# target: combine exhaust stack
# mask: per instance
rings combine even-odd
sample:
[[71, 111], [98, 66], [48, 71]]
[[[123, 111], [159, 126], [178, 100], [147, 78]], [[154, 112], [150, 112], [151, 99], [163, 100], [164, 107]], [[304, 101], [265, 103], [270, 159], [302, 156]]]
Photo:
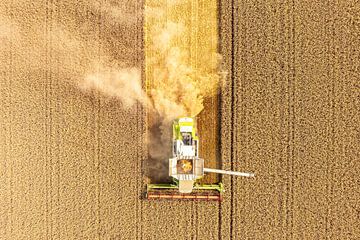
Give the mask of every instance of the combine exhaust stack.
[[255, 174], [239, 172], [214, 169], [204, 168], [204, 160], [199, 157], [199, 140], [197, 134], [195, 121], [193, 118], [186, 117], [175, 120], [173, 126], [173, 158], [169, 158], [169, 176], [171, 176], [174, 182], [171, 184], [147, 184], [147, 199], [167, 199], [213, 201], [222, 201], [222, 193], [224, 190], [222, 183], [214, 184], [200, 184], [196, 182], [203, 177], [205, 172], [231, 175], [247, 177], [254, 177]]

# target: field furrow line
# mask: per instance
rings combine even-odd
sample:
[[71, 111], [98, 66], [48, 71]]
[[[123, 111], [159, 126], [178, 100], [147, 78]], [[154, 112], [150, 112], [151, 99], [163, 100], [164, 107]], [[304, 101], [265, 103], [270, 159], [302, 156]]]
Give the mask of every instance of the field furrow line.
[[328, 118], [330, 122], [329, 124], [328, 137], [329, 135], [328, 148], [328, 158], [327, 156], [329, 162], [326, 170], [327, 180], [327, 199], [328, 205], [326, 221], [326, 238], [333, 239], [333, 218], [332, 213], [334, 210], [334, 170], [338, 168], [336, 163], [334, 146], [335, 142], [335, 125], [336, 121], [335, 116], [335, 73], [334, 59], [335, 61], [336, 57], [334, 54], [334, 39], [335, 35], [334, 28], [334, 4], [329, 2], [327, 6], [327, 14], [329, 17], [328, 22], [326, 25], [326, 35], [328, 35], [327, 42], [327, 73], [329, 80], [329, 87], [328, 96], [329, 106], [328, 104], [329, 112], [329, 116]]
[[[101, 213], [102, 203], [101, 194], [102, 196], [102, 175], [101, 160], [102, 142], [101, 135], [102, 121], [101, 114], [102, 102], [102, 98], [100, 92], [96, 91], [95, 96], [95, 102], [94, 113], [96, 114], [95, 127], [95, 135], [96, 143], [94, 151], [96, 151], [95, 166], [96, 170], [94, 174], [95, 174], [96, 182], [95, 190], [96, 198], [96, 235], [98, 239], [102, 239], [102, 221], [103, 221]], [[98, 40], [97, 45], [97, 49], [98, 55], [97, 59], [100, 63], [101, 60], [102, 44], [103, 29], [102, 22], [103, 24], [102, 18], [103, 18], [101, 10], [97, 17], [96, 32], [96, 37]], [[100, 10], [104, 7], [101, 0], [98, 7]]]
[[[101, 129], [102, 123], [101, 114], [102, 102], [102, 98], [99, 92], [97, 92], [96, 95], [96, 104], [95, 111], [97, 119], [95, 121], [97, 125], [96, 126], [96, 150], [95, 148], [96, 154], [96, 190], [96, 205], [97, 203], [96, 210], [96, 215], [97, 235], [98, 239], [102, 239], [101, 228], [101, 221], [102, 223], [101, 210], [102, 205], [101, 194], [102, 189], [101, 186], [102, 179], [101, 158], [101, 152], [102, 146], [101, 141], [102, 143], [101, 136]], [[98, 52], [100, 53], [101, 51], [101, 44], [100, 44], [102, 32], [101, 31], [102, 28], [101, 23], [101, 14], [99, 14], [98, 21], [98, 32], [97, 36], [99, 40], [98, 47]], [[100, 54], [98, 60], [100, 61]], [[101, 3], [100, 5], [100, 10], [101, 8]]]
[[[232, 162], [232, 141], [231, 137], [232, 125], [231, 119], [232, 113], [232, 73], [232, 49], [233, 33], [232, 29], [233, 21], [233, 0], [221, 0], [219, 3], [218, 15], [219, 27], [219, 51], [223, 58], [223, 62], [221, 68], [226, 74], [220, 89], [219, 110], [220, 125], [219, 129], [220, 133], [219, 137], [220, 144], [219, 148], [222, 168], [226, 166], [223, 162]], [[224, 194], [225, 200], [219, 204], [219, 212], [218, 216], [219, 220], [219, 234], [218, 239], [230, 239], [231, 231], [230, 227], [232, 215], [231, 214], [231, 190], [232, 186], [231, 182], [231, 178], [222, 176], [220, 178], [228, 190]]]
[[[236, 34], [236, 19], [237, 9], [234, 1], [232, 1], [231, 14], [231, 54], [231, 98], [230, 109], [232, 109], [231, 113], [230, 132], [231, 145], [230, 148], [231, 155], [230, 156], [231, 166], [231, 170], [235, 170], [233, 162], [234, 162], [237, 156], [235, 153], [234, 144], [236, 147], [235, 136], [236, 126], [235, 119], [235, 115], [237, 111], [235, 103], [235, 80], [237, 76], [237, 72], [235, 68], [237, 63], [235, 57], [236, 56], [235, 49], [235, 45], [237, 41], [238, 34]], [[234, 181], [234, 177], [231, 175], [230, 180], [230, 211], [230, 240], [235, 239], [234, 237], [235, 227], [234, 229], [235, 220], [234, 215], [235, 217], [235, 207], [234, 194], [235, 190]]]
[[45, 150], [46, 148], [45, 167], [45, 171], [46, 193], [45, 197], [46, 205], [46, 237], [51, 239], [52, 235], [52, 189], [52, 178], [51, 174], [52, 160], [52, 142], [51, 138], [53, 121], [52, 120], [51, 102], [52, 94], [52, 49], [52, 40], [50, 35], [52, 30], [53, 18], [53, 1], [49, 0], [46, 3], [46, 33], [47, 37], [46, 44], [46, 77], [44, 85], [45, 89], [45, 95], [46, 111], [45, 115], [46, 121], [45, 125], [46, 129], [46, 143]]

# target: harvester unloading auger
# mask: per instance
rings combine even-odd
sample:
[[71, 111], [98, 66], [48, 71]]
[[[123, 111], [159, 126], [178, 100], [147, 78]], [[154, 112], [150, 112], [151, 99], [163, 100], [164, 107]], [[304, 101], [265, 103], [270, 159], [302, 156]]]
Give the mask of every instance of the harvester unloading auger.
[[214, 169], [206, 168], [204, 166], [204, 159], [199, 158], [199, 140], [197, 132], [195, 119], [190, 117], [183, 117], [174, 121], [173, 126], [173, 158], [169, 158], [169, 176], [173, 178], [173, 183], [151, 184], [147, 184], [147, 199], [184, 199], [209, 200], [222, 201], [222, 193], [224, 190], [222, 183], [214, 184], [201, 184], [196, 181], [203, 177], [205, 172], [240, 176], [247, 177], [254, 177], [254, 173], [247, 173]]

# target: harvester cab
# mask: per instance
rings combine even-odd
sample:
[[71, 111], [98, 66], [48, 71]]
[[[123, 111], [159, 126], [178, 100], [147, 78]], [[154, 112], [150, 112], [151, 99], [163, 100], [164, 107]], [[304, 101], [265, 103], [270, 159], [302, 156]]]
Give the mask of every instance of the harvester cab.
[[204, 168], [204, 159], [199, 158], [199, 140], [197, 132], [195, 119], [190, 117], [183, 117], [174, 121], [173, 126], [173, 157], [169, 159], [169, 176], [171, 176], [173, 180], [173, 184], [162, 183], [164, 184], [147, 184], [147, 199], [185, 199], [208, 200], [222, 200], [222, 192], [224, 191], [222, 183], [212, 184], [201, 184], [196, 182], [204, 176], [204, 172], [209, 172], [241, 176], [249, 177], [253, 177], [255, 174]]
[[184, 117], [186, 118], [181, 118], [174, 121], [173, 128], [173, 157], [185, 156], [192, 157], [198, 157], [198, 140], [199, 140], [197, 135], [196, 126], [193, 118]]

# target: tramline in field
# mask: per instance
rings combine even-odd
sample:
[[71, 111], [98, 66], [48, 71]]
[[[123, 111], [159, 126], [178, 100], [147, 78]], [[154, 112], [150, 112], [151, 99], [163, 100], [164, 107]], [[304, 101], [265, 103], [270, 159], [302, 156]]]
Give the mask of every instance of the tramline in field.
[[248, 173], [205, 168], [204, 165], [204, 159], [199, 157], [199, 139], [197, 133], [196, 122], [194, 118], [188, 117], [183, 117], [174, 121], [173, 126], [173, 142], [172, 147], [173, 157], [169, 159], [169, 176], [173, 178], [173, 183], [147, 184], [147, 199], [183, 199], [206, 200], [210, 200], [221, 201], [224, 188], [222, 183], [214, 184], [201, 184], [197, 181], [204, 177], [205, 172], [232, 175], [247, 177], [254, 177], [254, 173]]

